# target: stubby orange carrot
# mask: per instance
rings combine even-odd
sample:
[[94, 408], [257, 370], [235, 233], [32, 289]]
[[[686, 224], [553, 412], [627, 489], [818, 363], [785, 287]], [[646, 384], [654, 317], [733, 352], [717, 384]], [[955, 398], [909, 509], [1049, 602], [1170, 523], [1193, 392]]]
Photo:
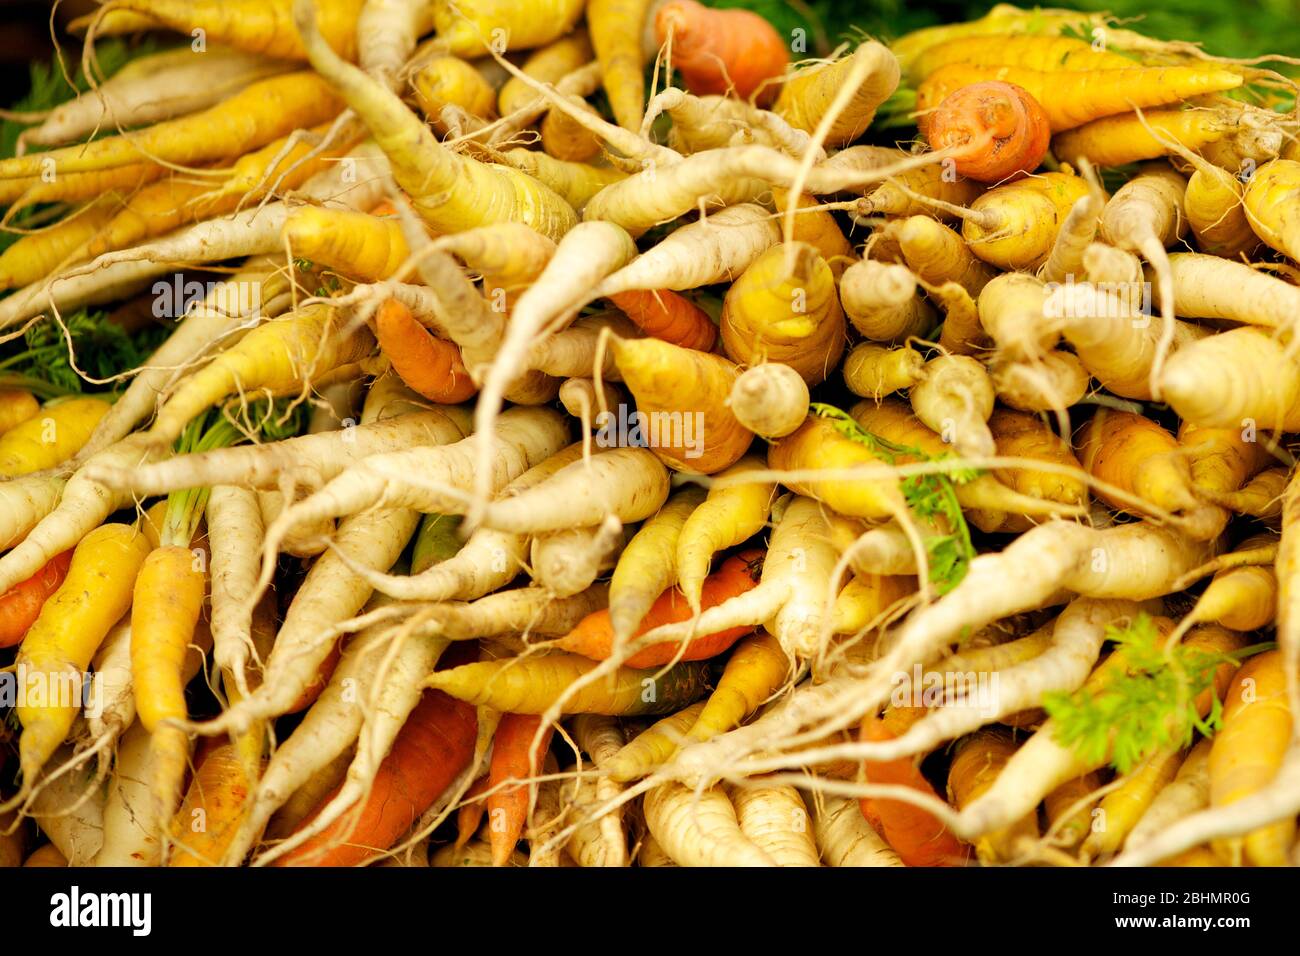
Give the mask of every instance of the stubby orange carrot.
[[20, 642], [36, 619], [44, 603], [62, 584], [72, 560], [72, 551], [68, 550], [57, 555], [42, 567], [35, 575], [16, 585], [0, 597], [0, 648], [13, 646]]
[[1031, 172], [1041, 163], [1048, 149], [1051, 133], [1049, 120], [1043, 108], [1029, 92], [1014, 84], [997, 81], [986, 81], [962, 87], [945, 98], [934, 111], [919, 118], [922, 129], [934, 150], [956, 149], [955, 168], [958, 174], [980, 182], [997, 182]]
[[717, 327], [705, 311], [680, 294], [666, 290], [634, 290], [610, 295], [610, 300], [647, 334], [679, 346], [708, 352], [712, 350], [717, 337]]
[[777, 91], [777, 84], [768, 82], [782, 75], [789, 63], [787, 43], [766, 19], [750, 11], [735, 9], [709, 9], [694, 0], [671, 0], [657, 10], [655, 21], [656, 40], [662, 46], [671, 38], [672, 64], [681, 74], [690, 91], [697, 94], [721, 94], [733, 90], [741, 99], [748, 99], [762, 87], [759, 102], [771, 101]]
[[[757, 561], [763, 552], [750, 550], [728, 558], [716, 572], [705, 579], [701, 593], [701, 609], [706, 610], [756, 587]], [[589, 614], [567, 635], [559, 640], [558, 647], [597, 660], [607, 659], [613, 652], [616, 641], [608, 609]], [[676, 586], [661, 594], [643, 619], [634, 638], [662, 625], [686, 621], [693, 615], [687, 600]], [[721, 653], [754, 629], [750, 626], [741, 626], [699, 636], [690, 641], [681, 657], [683, 661], [703, 660]], [[623, 666], [634, 668], [656, 667], [676, 659], [680, 644], [674, 641], [650, 646], [630, 657]]]
[[471, 398], [477, 390], [462, 360], [460, 347], [452, 342], [435, 337], [416, 320], [408, 308], [396, 299], [389, 299], [380, 305], [375, 315], [375, 330], [381, 351], [389, 358], [395, 371], [410, 388], [426, 398], [442, 404], [457, 404]]
[[494, 737], [488, 780], [487, 810], [489, 823], [489, 838], [494, 866], [506, 866], [522, 834], [528, 814], [530, 785], [500, 786], [510, 780], [527, 780], [537, 775], [554, 730], [553, 726], [546, 729], [536, 750], [532, 746], [541, 722], [541, 716], [517, 714], [504, 714]]
[[[387, 757], [381, 763], [365, 803], [289, 853], [273, 861], [275, 866], [354, 866], [394, 844], [451, 783], [472, 758], [476, 737], [477, 721], [474, 707], [453, 699], [439, 691], [428, 691], [408, 718]], [[338, 792], [336, 787], [298, 827], [304, 829]]]
[[[940, 821], [927, 811], [912, 804], [892, 799], [863, 799], [863, 816], [880, 830], [881, 834], [907, 866], [960, 866], [965, 862], [968, 850]], [[864, 778], [869, 783], [907, 786], [929, 795], [938, 796], [910, 758], [900, 758], [892, 761], [866, 761], [863, 765]], [[865, 741], [889, 740], [894, 736], [883, 719], [869, 715], [862, 723], [861, 739]]]

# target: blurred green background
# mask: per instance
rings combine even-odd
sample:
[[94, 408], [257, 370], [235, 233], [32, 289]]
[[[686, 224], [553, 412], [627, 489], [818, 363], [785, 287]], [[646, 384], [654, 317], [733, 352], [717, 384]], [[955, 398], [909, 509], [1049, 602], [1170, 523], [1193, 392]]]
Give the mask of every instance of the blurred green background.
[[[1300, 0], [1104, 0], [1077, 0], [1070, 2], [1040, 4], [1089, 11], [1107, 11], [1122, 19], [1139, 18], [1132, 28], [1158, 38], [1200, 42], [1206, 51], [1220, 56], [1247, 57], [1271, 53], [1300, 58]], [[943, 22], [968, 20], [984, 15], [996, 2], [949, 2], [933, 0], [923, 3], [894, 0], [704, 0], [713, 7], [745, 7], [763, 15], [784, 31], [803, 26], [813, 37], [820, 25], [832, 46], [851, 35], [852, 26], [876, 38], [891, 39], [917, 28]]]

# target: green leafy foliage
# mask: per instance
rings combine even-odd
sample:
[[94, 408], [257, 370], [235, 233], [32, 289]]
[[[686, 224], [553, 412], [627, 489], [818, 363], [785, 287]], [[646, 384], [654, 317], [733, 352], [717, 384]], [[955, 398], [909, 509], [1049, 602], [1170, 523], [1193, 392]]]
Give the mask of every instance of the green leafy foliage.
[[[111, 320], [107, 312], [82, 310], [64, 317], [77, 366], [94, 379], [107, 379], [144, 364], [169, 333], [170, 329], [161, 325], [151, 325], [132, 333]], [[70, 361], [68, 343], [58, 323], [49, 318], [31, 325], [22, 338], [0, 347], [0, 371], [46, 383], [64, 393], [82, 392], [88, 384], [73, 369]]]
[[[945, 473], [914, 475], [904, 478], [900, 483], [905, 502], [916, 517], [948, 526], [948, 533], [926, 536], [924, 540], [929, 566], [929, 580], [939, 594], [946, 593], [958, 585], [965, 576], [975, 552], [969, 530], [955, 492], [955, 485], [967, 482], [978, 476], [980, 471], [955, 464]], [[922, 461], [941, 461], [950, 456], [932, 457], [916, 448], [891, 442], [865, 430], [847, 413], [831, 405], [814, 403], [810, 407], [814, 414], [831, 421], [840, 435], [866, 447], [878, 458], [890, 465], [898, 464], [900, 458]]]
[[1057, 724], [1056, 740], [1073, 748], [1086, 760], [1101, 763], [1110, 752], [1110, 762], [1120, 774], [1127, 773], [1155, 752], [1172, 747], [1183, 748], [1191, 744], [1195, 731], [1210, 737], [1221, 727], [1222, 706], [1216, 695], [1205, 718], [1197, 713], [1194, 701], [1214, 684], [1215, 671], [1223, 664], [1235, 664], [1249, 653], [1257, 653], [1269, 645], [1255, 645], [1242, 652], [1228, 654], [1185, 644], [1165, 648], [1166, 641], [1150, 616], [1143, 613], [1125, 627], [1110, 626], [1105, 637], [1114, 644], [1119, 666], [1097, 686], [1086, 686], [1071, 693], [1058, 691], [1044, 695], [1042, 706]]

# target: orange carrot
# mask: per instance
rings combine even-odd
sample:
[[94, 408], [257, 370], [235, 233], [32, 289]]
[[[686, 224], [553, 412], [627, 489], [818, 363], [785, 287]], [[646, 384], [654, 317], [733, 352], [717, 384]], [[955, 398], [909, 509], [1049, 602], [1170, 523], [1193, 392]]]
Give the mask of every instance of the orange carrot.
[[713, 349], [717, 336], [717, 327], [705, 311], [683, 296], [670, 290], [635, 290], [614, 294], [609, 299], [647, 334], [679, 346], [708, 352]]
[[465, 846], [476, 834], [486, 810], [486, 804], [483, 795], [488, 787], [488, 776], [483, 776], [474, 782], [463, 798], [463, 805], [459, 808], [456, 819], [457, 835], [455, 842], [457, 848]]
[[424, 397], [442, 404], [457, 404], [471, 398], [477, 390], [462, 360], [460, 347], [452, 342], [435, 337], [416, 320], [408, 308], [396, 299], [389, 299], [380, 305], [375, 316], [375, 331], [381, 350], [391, 361], [394, 369], [408, 386]]
[[531, 747], [540, 725], [541, 717], [536, 715], [504, 714], [493, 739], [492, 756], [489, 769], [487, 807], [489, 822], [489, 839], [494, 867], [507, 864], [522, 834], [528, 814], [530, 786], [526, 784], [506, 787], [500, 786], [510, 780], [525, 780], [536, 776], [553, 734], [553, 726], [547, 728], [536, 750]]
[[63, 582], [72, 559], [72, 549], [56, 555], [34, 575], [16, 585], [0, 597], [0, 648], [9, 647], [20, 643], [38, 615], [45, 602], [59, 587]]
[[182, 804], [172, 821], [172, 838], [177, 847], [167, 864], [171, 867], [199, 867], [219, 865], [247, 812], [250, 781], [237, 744], [217, 742], [217, 746], [210, 746], [197, 762], [197, 767]]
[[[289, 853], [273, 861], [275, 866], [355, 866], [395, 843], [452, 782], [473, 757], [477, 722], [475, 708], [435, 690], [427, 692], [408, 718], [378, 770], [365, 803]], [[305, 828], [338, 793], [336, 787], [297, 828]]]
[[689, 90], [696, 94], [722, 94], [732, 90], [742, 99], [748, 99], [762, 87], [759, 103], [769, 102], [777, 93], [777, 84], [768, 82], [782, 75], [790, 61], [786, 42], [768, 21], [756, 13], [738, 9], [709, 9], [694, 0], [671, 0], [657, 10], [655, 21], [656, 40], [661, 47], [671, 38], [672, 65], [680, 72]]
[[[701, 593], [701, 609], [705, 610], [752, 589], [756, 583], [756, 562], [763, 552], [752, 550], [729, 557], [716, 572], [704, 580]], [[609, 612], [606, 608], [588, 615], [567, 635], [556, 642], [561, 649], [596, 660], [605, 660], [614, 652], [615, 638]], [[692, 612], [685, 597], [676, 586], [661, 594], [644, 617], [634, 637], [645, 633], [661, 625], [682, 622], [691, 619]], [[739, 639], [753, 630], [753, 626], [741, 626], [698, 636], [691, 640], [681, 657], [682, 661], [697, 661], [716, 656], [729, 648]], [[675, 660], [681, 642], [671, 641], [650, 646], [631, 656], [623, 665], [632, 668], [652, 668]]]
[[1051, 133], [1049, 120], [1043, 108], [1029, 92], [1014, 84], [997, 81], [986, 81], [965, 86], [948, 95], [933, 112], [922, 116], [919, 122], [933, 150], [956, 148], [955, 167], [957, 173], [980, 182], [990, 183], [1019, 177], [1036, 169], [1046, 155]]
[[[862, 800], [864, 817], [870, 822], [876, 817], [882, 835], [898, 854], [905, 864], [911, 866], [958, 866], [964, 864], [968, 850], [943, 824], [927, 811], [909, 803], [890, 799]], [[863, 765], [864, 778], [869, 783], [907, 786], [932, 796], [939, 796], [909, 757], [882, 762], [866, 761]], [[865, 741], [891, 740], [894, 736], [883, 719], [870, 715], [862, 722], [861, 739]]]

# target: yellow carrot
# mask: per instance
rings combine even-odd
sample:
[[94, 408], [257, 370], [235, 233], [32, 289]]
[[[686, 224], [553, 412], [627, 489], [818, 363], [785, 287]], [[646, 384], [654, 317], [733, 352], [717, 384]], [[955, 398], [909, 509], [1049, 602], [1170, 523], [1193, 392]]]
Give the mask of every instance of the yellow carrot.
[[159, 444], [174, 440], [193, 417], [224, 397], [240, 391], [261, 389], [282, 393], [302, 388], [304, 384], [339, 370], [345, 371], [370, 353], [374, 343], [370, 333], [364, 329], [344, 334], [344, 320], [327, 304], [318, 304], [258, 327], [194, 375], [184, 380], [163, 406], [147, 434]]
[[51, 468], [69, 459], [81, 449], [110, 407], [107, 402], [96, 398], [75, 398], [53, 404], [5, 432], [0, 438], [0, 477], [10, 478]]
[[1191, 97], [1234, 89], [1244, 83], [1242, 75], [1212, 63], [1182, 66], [1092, 70], [1040, 70], [1017, 66], [953, 63], [936, 70], [917, 88], [917, 112], [923, 113], [938, 105], [953, 91], [977, 82], [1005, 81], [1026, 89], [1046, 109], [1053, 132], [1068, 130], [1105, 116], [1180, 102]]
[[[506, 221], [524, 222], [550, 238], [557, 239], [577, 223], [576, 214], [558, 195], [523, 172], [510, 167], [486, 164], [443, 147], [424, 123], [399, 98], [378, 81], [340, 58], [324, 41], [316, 25], [312, 0], [295, 0], [295, 18], [314, 67], [368, 126], [373, 137], [389, 158], [395, 180], [406, 191], [419, 214], [440, 233], [447, 234], [482, 225]], [[473, 52], [480, 50], [476, 25], [467, 17], [460, 17], [461, 29], [475, 30]], [[435, 8], [435, 15], [450, 16], [450, 6]]]
[[637, 401], [639, 412], [646, 418], [643, 428], [655, 430], [649, 445], [660, 459], [678, 471], [712, 474], [735, 463], [748, 448], [754, 435], [740, 424], [725, 403], [739, 371], [735, 365], [721, 357], [681, 347], [653, 338], [637, 339], [614, 339], [612, 345], [618, 368]]
[[539, 657], [485, 661], [436, 672], [425, 683], [460, 700], [507, 713], [542, 715], [564, 696], [563, 713], [584, 713], [629, 716], [670, 712], [690, 704], [706, 690], [707, 663], [691, 662], [676, 665], [660, 675], [659, 669], [618, 668], [611, 678], [594, 681], [569, 694], [569, 686], [601, 663], [575, 654], [558, 654]]
[[35, 784], [40, 770], [67, 735], [82, 704], [82, 681], [96, 650], [110, 629], [130, 606], [134, 582], [149, 549], [147, 537], [128, 525], [106, 524], [86, 535], [76, 549], [67, 575], [59, 590], [47, 600], [20, 647], [16, 665], [30, 676], [43, 680], [50, 693], [45, 700], [27, 700], [16, 708], [23, 727], [19, 745], [25, 791]]
[[188, 717], [182, 677], [186, 654], [193, 639], [204, 599], [205, 575], [197, 557], [187, 546], [167, 545], [153, 550], [144, 561], [135, 582], [131, 616], [131, 668], [137, 715], [145, 729], [151, 733], [150, 788], [163, 827], [174, 815], [189, 756], [189, 740], [184, 730], [164, 722]]
[[359, 281], [371, 282], [390, 277], [411, 254], [397, 219], [377, 217], [368, 213], [311, 206], [305, 206], [293, 211], [284, 224], [282, 236], [295, 257], [305, 259]]
[[146, 158], [187, 166], [241, 155], [302, 127], [312, 127], [332, 119], [343, 107], [325, 79], [310, 72], [297, 72], [256, 82], [225, 101], [205, 111], [158, 124], [141, 131], [96, 140], [87, 145], [70, 147], [0, 161], [0, 179], [38, 175], [52, 168], [56, 176], [126, 165]]
[[687, 735], [692, 741], [704, 741], [736, 727], [782, 686], [789, 675], [790, 663], [778, 640], [764, 629], [741, 640], [733, 652], [716, 687]]

